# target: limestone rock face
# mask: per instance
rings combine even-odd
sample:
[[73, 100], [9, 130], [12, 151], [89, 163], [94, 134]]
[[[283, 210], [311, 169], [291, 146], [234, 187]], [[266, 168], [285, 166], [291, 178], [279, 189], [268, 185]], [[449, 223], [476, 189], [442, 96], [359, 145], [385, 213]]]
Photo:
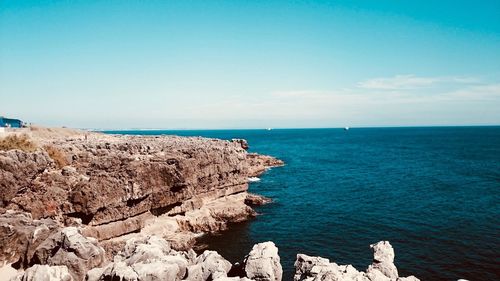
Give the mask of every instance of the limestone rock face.
[[92, 268], [103, 265], [106, 261], [104, 249], [99, 246], [96, 239], [89, 237], [84, 237], [79, 229], [75, 227], [67, 227], [53, 234], [40, 244], [36, 249], [30, 264], [65, 265], [73, 276], [75, 280], [81, 280], [85, 276], [86, 272]]
[[370, 247], [373, 251], [373, 258], [374, 262], [381, 263], [393, 263], [395, 255], [394, 252], [392, 245], [387, 241], [380, 241], [380, 242], [370, 245]]
[[28, 153], [18, 150], [11, 150], [9, 151], [0, 151], [0, 208], [5, 207], [10, 204], [12, 199], [17, 196], [19, 191], [30, 187], [32, 179], [43, 172], [44, 170], [53, 166], [53, 161], [46, 152], [39, 151], [32, 153]]
[[[95, 240], [83, 237], [78, 229], [73, 227], [66, 227], [56, 232], [44, 240], [35, 250], [31, 262], [47, 263], [43, 265], [35, 264], [12, 279], [13, 281], [36, 280], [65, 281], [80, 280], [95, 281], [114, 280], [137, 281], [155, 280], [218, 281], [280, 281], [282, 277], [282, 270], [277, 247], [271, 242], [256, 244], [241, 264], [237, 263], [233, 265], [216, 252], [208, 250], [197, 256], [193, 250], [185, 251], [179, 251], [172, 249], [169, 242], [162, 238], [155, 236], [135, 235], [129, 239], [114, 258], [112, 263], [103, 264], [103, 250], [94, 244]], [[313, 257], [302, 254], [297, 255], [294, 280], [323, 281], [419, 281], [414, 276], [406, 277], [389, 277], [375, 266], [381, 263], [390, 264], [394, 259], [394, 251], [388, 242], [383, 241], [371, 246], [374, 250], [374, 262], [365, 273], [357, 270], [352, 265], [339, 265], [321, 257]]]
[[[36, 265], [64, 266], [64, 272], [69, 272], [74, 280], [81, 280], [89, 269], [100, 266], [106, 262], [104, 249], [98, 245], [98, 241], [93, 238], [83, 236], [78, 228], [74, 227], [61, 228], [56, 222], [50, 219], [33, 220], [30, 214], [12, 211], [8, 211], [0, 216], [0, 262], [5, 263], [13, 263], [13, 266], [19, 269], [26, 268]], [[61, 272], [59, 267], [37, 267], [35, 272], [27, 272], [26, 278], [37, 275]]]
[[72, 276], [69, 272], [67, 266], [57, 266], [39, 265], [35, 265], [32, 267], [28, 268], [25, 272], [21, 273], [11, 280], [16, 281], [72, 281], [74, 280]]
[[336, 263], [332, 263], [327, 259], [319, 257], [312, 257], [302, 254], [298, 254], [295, 264], [295, 268], [296, 270], [294, 278], [295, 281], [304, 280], [310, 281], [323, 280], [334, 280], [345, 281], [350, 280], [369, 281], [365, 274], [356, 270], [355, 268], [350, 265], [337, 265]]
[[377, 243], [370, 245], [373, 251], [374, 258], [372, 263], [367, 270], [367, 272], [371, 272], [375, 270], [380, 271], [384, 275], [389, 278], [398, 278], [398, 272], [396, 267], [394, 264], [394, 258], [395, 254], [392, 245], [387, 241], [381, 241]]
[[280, 263], [280, 258], [278, 254], [278, 249], [273, 242], [265, 242], [254, 245], [251, 251], [245, 259], [244, 264], [244, 269], [247, 277], [254, 280], [261, 281], [281, 281], [283, 272], [282, 267]]
[[59, 225], [52, 219], [33, 220], [30, 214], [26, 213], [8, 210], [4, 214], [0, 215], [0, 264], [13, 263], [16, 268], [24, 268], [30, 265], [30, 263], [36, 250], [47, 238], [58, 231]]
[[[228, 223], [244, 221], [257, 215], [247, 199], [248, 178], [259, 174], [273, 166], [282, 165], [282, 162], [272, 157], [248, 153], [248, 143], [241, 139], [230, 141], [197, 137], [156, 136], [152, 137], [140, 136], [112, 135], [63, 129], [38, 129], [30, 131], [31, 139], [39, 147], [34, 153], [18, 150], [0, 151], [0, 261], [19, 269], [24, 269], [36, 264], [49, 265], [65, 265], [75, 280], [81, 279], [91, 268], [102, 268], [107, 258], [111, 259], [127, 245], [127, 240], [140, 239], [144, 236], [155, 235], [167, 239], [170, 250], [188, 250], [194, 245], [197, 235], [202, 232], [215, 232], [227, 229]], [[118, 261], [102, 270], [106, 276], [120, 276], [131, 279], [154, 275], [163, 280], [172, 274], [182, 279], [192, 261], [168, 263], [168, 271], [158, 271], [158, 267], [152, 263], [136, 262], [137, 258], [157, 254], [148, 241], [138, 246], [133, 255], [125, 253], [121, 258], [130, 260], [128, 264]], [[211, 271], [212, 253], [206, 262], [199, 263], [201, 278], [205, 278], [206, 273]], [[168, 258], [155, 256], [155, 263], [173, 258], [168, 253]], [[148, 248], [147, 252], [141, 252], [141, 248]], [[99, 275], [96, 270], [91, 277]]]
[[102, 268], [94, 268], [87, 273], [86, 280], [90, 281], [105, 280], [135, 280], [139, 281], [146, 280], [181, 280], [198, 281], [215, 280], [219, 278], [226, 278], [229, 271], [232, 265], [215, 251], [206, 251], [197, 257], [193, 250], [187, 251], [176, 251], [170, 248], [169, 243], [162, 238], [154, 236], [143, 236], [141, 237], [135, 237], [129, 240], [122, 251], [115, 258], [113, 262]]
[[[296, 260], [294, 264], [295, 268], [295, 273], [294, 280], [298, 281], [299, 280], [305, 280], [309, 277], [315, 277], [314, 274], [318, 275], [317, 274], [319, 269], [327, 268], [330, 264], [329, 260], [321, 257], [313, 257], [303, 254], [298, 254]], [[314, 271], [313, 272], [313, 267], [316, 267]]]
[[[107, 239], [138, 231], [144, 226], [144, 219], [134, 219], [145, 214], [159, 215], [168, 213], [175, 209], [180, 215], [198, 208], [211, 201], [245, 192], [248, 188], [247, 178], [263, 172], [268, 168], [283, 163], [272, 157], [249, 153], [244, 149], [249, 145], [245, 140], [229, 141], [196, 137], [163, 136], [159, 137], [113, 135], [86, 132], [38, 137], [33, 131], [33, 137], [40, 147], [52, 147], [59, 151], [69, 165], [59, 168], [45, 150], [41, 148], [34, 152], [25, 152], [18, 150], [0, 151], [0, 213], [2, 208], [30, 212], [34, 219], [53, 218], [58, 220], [66, 226], [82, 224], [87, 227], [85, 234], [101, 239]], [[216, 212], [213, 223], [203, 226], [189, 218], [184, 225], [202, 231], [222, 230], [226, 222], [246, 220], [256, 214], [249, 208], [245, 208], [244, 198], [234, 212]], [[191, 201], [192, 205], [184, 204]]]
[[171, 249], [167, 241], [161, 238], [154, 236], [144, 236], [142, 237], [134, 237], [127, 242], [122, 252], [115, 256], [114, 261], [103, 268], [95, 268], [87, 273], [87, 280], [162, 280], [181, 280], [186, 274], [188, 265], [194, 260], [195, 254], [192, 250], [189, 252], [177, 252]]
[[189, 267], [187, 277], [186, 275], [186, 280], [195, 281], [215, 280], [227, 277], [227, 274], [230, 270], [232, 266], [230, 262], [226, 260], [216, 252], [212, 251], [204, 251], [201, 255], [196, 258], [196, 264]]
[[186, 212], [184, 216], [177, 216], [176, 218], [181, 230], [185, 230], [193, 232], [214, 232], [227, 229], [227, 222], [239, 222], [247, 220], [256, 215], [255, 211], [245, 204], [246, 193], [242, 193], [238, 194], [230, 195], [207, 203], [198, 209]]

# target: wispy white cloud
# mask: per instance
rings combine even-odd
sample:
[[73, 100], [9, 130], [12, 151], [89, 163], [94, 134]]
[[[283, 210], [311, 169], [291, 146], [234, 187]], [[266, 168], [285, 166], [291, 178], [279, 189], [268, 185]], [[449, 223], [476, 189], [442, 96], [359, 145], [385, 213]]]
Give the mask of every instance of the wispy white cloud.
[[[280, 120], [294, 120], [312, 122], [318, 126], [351, 125], [390, 124], [405, 124], [409, 125], [428, 124], [450, 124], [492, 123], [496, 118], [500, 123], [500, 114], [495, 108], [500, 105], [500, 83], [486, 83], [474, 78], [448, 77], [434, 77], [396, 76], [398, 79], [376, 80], [388, 82], [384, 85], [375, 83], [367, 84], [373, 87], [360, 87], [356, 85], [350, 88], [329, 91], [309, 90], [297, 90], [270, 92], [265, 99], [256, 99], [251, 96], [246, 97], [238, 96], [216, 101], [197, 107], [194, 113], [198, 118], [213, 119], [264, 120], [263, 122], [278, 124]], [[426, 94], [414, 90], [426, 86]]]
[[462, 88], [439, 95], [443, 98], [450, 100], [458, 101], [483, 102], [495, 102], [500, 103], [500, 83], [492, 83], [488, 84], [473, 85], [468, 87]]
[[[218, 127], [225, 128], [244, 127], [306, 127], [369, 126], [459, 124], [500, 124], [500, 80], [491, 78], [487, 81], [469, 78], [451, 77], [427, 77], [416, 81], [412, 87], [392, 87], [391, 90], [360, 87], [358, 83], [353, 83], [350, 87], [325, 89], [294, 89], [259, 93], [234, 91], [233, 95], [222, 95], [195, 101], [191, 98], [179, 97], [175, 102], [171, 102], [169, 96], [155, 102], [155, 107], [148, 107], [148, 119], [144, 119], [143, 111], [125, 108], [119, 116], [113, 115], [116, 120], [127, 120], [132, 117], [137, 122], [135, 126], [141, 126], [147, 120], [150, 127], [182, 127], [184, 123], [197, 128]], [[427, 85], [419, 88], [415, 89], [416, 85]], [[129, 121], [123, 126], [132, 126]], [[139, 101], [136, 106], [142, 106]]]
[[421, 77], [413, 75], [395, 75], [397, 76], [382, 78], [375, 78], [363, 81], [358, 83], [357, 86], [360, 88], [378, 90], [408, 90], [424, 88], [433, 86], [437, 84], [447, 83], [458, 84], [471, 84], [480, 82], [476, 77], [451, 77], [447, 76], [439, 77]]

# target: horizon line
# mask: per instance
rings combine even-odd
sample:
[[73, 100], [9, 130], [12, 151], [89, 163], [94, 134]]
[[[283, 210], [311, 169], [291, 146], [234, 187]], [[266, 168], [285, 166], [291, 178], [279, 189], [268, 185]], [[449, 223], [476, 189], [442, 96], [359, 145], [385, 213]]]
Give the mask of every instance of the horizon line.
[[435, 128], [458, 127], [500, 127], [500, 124], [475, 124], [473, 125], [400, 125], [378, 126], [356, 126], [334, 127], [271, 127], [267, 128], [263, 127], [245, 128], [74, 128], [76, 129], [98, 131], [102, 132], [109, 131], [196, 131], [219, 131], [242, 130], [291, 130], [296, 129], [300, 130], [315, 129], [342, 129], [346, 128], [353, 129], [384, 128]]

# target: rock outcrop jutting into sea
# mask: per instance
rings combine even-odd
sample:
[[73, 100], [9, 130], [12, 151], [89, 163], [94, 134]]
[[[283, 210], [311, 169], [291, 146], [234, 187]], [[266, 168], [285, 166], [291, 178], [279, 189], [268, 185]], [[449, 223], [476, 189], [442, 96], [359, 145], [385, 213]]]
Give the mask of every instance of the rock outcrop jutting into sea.
[[[81, 227], [84, 234], [100, 240], [108, 240], [138, 231], [163, 236], [178, 249], [189, 249], [194, 241], [193, 233], [210, 232], [224, 230], [229, 222], [243, 221], [256, 214], [244, 201], [247, 197], [248, 179], [260, 174], [270, 167], [282, 165], [281, 161], [271, 157], [249, 153], [241, 146], [248, 147], [242, 140], [228, 141], [195, 137], [191, 138], [171, 136], [154, 137], [109, 135], [94, 133], [61, 134], [43, 130], [44, 134], [33, 132], [33, 138], [41, 148], [30, 152], [18, 150], [0, 151], [0, 208], [26, 212], [36, 219], [52, 218], [61, 225], [68, 226], [72, 225]], [[51, 157], [48, 152], [58, 150], [57, 158]]]
[[[49, 129], [37, 128], [29, 132], [29, 146], [0, 150], [0, 261], [5, 268], [15, 269], [13, 280], [197, 280], [238, 280], [281, 281], [283, 272], [277, 247], [271, 242], [256, 244], [248, 255], [238, 263], [232, 264], [216, 252], [206, 251], [198, 255], [192, 249], [198, 235], [225, 230], [230, 222], [240, 222], [254, 217], [256, 213], [251, 206], [270, 202], [268, 198], [248, 193], [248, 179], [260, 175], [268, 168], [283, 165], [282, 161], [271, 157], [247, 152], [248, 144], [244, 139], [228, 141], [196, 137], [156, 136], [121, 136], [61, 129]], [[374, 261], [365, 273], [356, 271], [352, 266], [339, 266], [324, 259], [298, 254], [297, 259], [295, 280], [400, 280], [394, 263], [394, 253], [388, 241], [374, 244]]]

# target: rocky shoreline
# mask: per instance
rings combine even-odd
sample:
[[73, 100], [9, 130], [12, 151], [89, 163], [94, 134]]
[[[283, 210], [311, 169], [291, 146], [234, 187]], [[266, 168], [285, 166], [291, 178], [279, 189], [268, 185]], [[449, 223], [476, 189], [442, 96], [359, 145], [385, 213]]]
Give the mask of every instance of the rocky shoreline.
[[[272, 242], [258, 243], [240, 263], [232, 264], [215, 252], [207, 250], [198, 256], [192, 249], [199, 235], [226, 230], [229, 223], [245, 221], [257, 215], [251, 206], [268, 203], [270, 199], [247, 193], [249, 178], [257, 177], [269, 168], [283, 165], [282, 161], [272, 157], [247, 152], [248, 144], [244, 139], [228, 141], [195, 137], [159, 136], [133, 136], [113, 135], [64, 129], [33, 128], [23, 142], [23, 146], [0, 150], [0, 261], [4, 266], [0, 273], [10, 270], [13, 280], [264, 280], [281, 280], [282, 272], [277, 248]], [[318, 257], [297, 256], [295, 280], [418, 280], [399, 278], [393, 262], [394, 253], [388, 241], [374, 244], [374, 262], [365, 272], [359, 272], [351, 266], [341, 266]], [[0, 274], [0, 280], [9, 280], [6, 274]]]

